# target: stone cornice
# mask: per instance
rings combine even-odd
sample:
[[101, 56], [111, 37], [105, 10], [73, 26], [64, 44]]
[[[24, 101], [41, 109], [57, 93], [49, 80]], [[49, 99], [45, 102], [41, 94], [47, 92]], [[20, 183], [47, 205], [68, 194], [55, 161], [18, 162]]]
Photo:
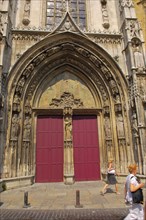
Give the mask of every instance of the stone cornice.
[[[12, 35], [14, 39], [18, 39], [20, 40], [25, 38], [26, 40], [27, 38], [29, 39], [31, 38], [39, 41], [41, 39], [45, 37], [49, 34], [52, 34], [46, 29], [40, 29], [42, 30], [36, 29], [29, 29], [23, 28], [25, 29], [12, 29]], [[98, 39], [115, 39], [119, 41], [120, 42], [122, 38], [122, 34], [120, 32], [112, 31], [103, 31], [99, 30], [96, 32], [95, 30], [94, 32], [88, 31], [84, 32], [85, 35], [90, 38], [96, 41]]]
[[[17, 33], [15, 32], [23, 33], [27, 33], [29, 32], [32, 33], [30, 32], [35, 33], [44, 33], [48, 34], [53, 32], [52, 31], [51, 29], [35, 27], [15, 27], [17, 28], [12, 28], [12, 33]], [[98, 31], [94, 30], [93, 31], [89, 30], [84, 30], [84, 33], [87, 34], [95, 34], [108, 35], [112, 35], [116, 36], [114, 35], [120, 36], [118, 35], [122, 36], [121, 35], [120, 31], [111, 30], [113, 31], [107, 30], [101, 30], [99, 29]]]

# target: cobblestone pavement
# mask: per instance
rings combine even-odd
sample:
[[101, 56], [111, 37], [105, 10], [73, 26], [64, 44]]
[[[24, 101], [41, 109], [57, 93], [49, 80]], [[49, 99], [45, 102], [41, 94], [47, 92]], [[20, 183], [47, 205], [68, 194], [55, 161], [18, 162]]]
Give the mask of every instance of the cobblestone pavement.
[[[90, 181], [88, 182], [78, 182], [72, 185], [66, 185], [62, 183], [57, 183], [35, 184], [31, 186], [19, 188], [5, 191], [1, 193], [0, 200], [0, 220], [123, 220], [129, 211], [124, 202], [124, 185], [121, 181], [118, 185], [119, 190], [120, 194], [116, 195], [114, 186], [109, 187], [106, 194], [103, 197], [100, 192], [103, 187], [105, 183], [102, 181]], [[28, 203], [30, 203], [30, 208], [24, 208], [24, 196], [25, 192], [28, 192]], [[79, 204], [84, 206], [81, 208], [76, 208], [77, 201], [76, 194], [77, 191], [80, 191], [80, 200]], [[143, 190], [146, 192], [146, 189]]]
[[31, 209], [40, 210], [44, 209], [45, 210], [55, 210], [70, 209], [74, 209], [76, 204], [76, 193], [79, 189], [80, 193], [80, 204], [82, 204], [85, 209], [97, 209], [120, 208], [125, 208], [124, 198], [123, 191], [123, 184], [119, 184], [119, 190], [121, 194], [116, 196], [114, 186], [110, 187], [107, 192], [103, 197], [100, 192], [104, 185], [104, 182], [100, 181], [93, 181], [91, 182], [78, 182], [72, 185], [66, 185], [62, 183], [33, 184], [34, 185], [17, 189], [8, 190], [1, 193], [1, 200], [2, 204], [1, 209], [22, 209], [24, 205], [24, 195], [27, 190], [28, 194], [28, 201], [31, 205]]
[[128, 210], [126, 208], [124, 209], [81, 209], [75, 210], [77, 209], [71, 210], [27, 210], [13, 210], [7, 209], [0, 210], [0, 220], [123, 220], [124, 218], [127, 214]]

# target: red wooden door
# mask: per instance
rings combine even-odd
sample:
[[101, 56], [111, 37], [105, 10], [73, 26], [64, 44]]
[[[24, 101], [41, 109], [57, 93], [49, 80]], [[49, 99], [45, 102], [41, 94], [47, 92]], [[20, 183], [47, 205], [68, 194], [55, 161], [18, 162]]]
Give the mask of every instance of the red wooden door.
[[100, 179], [100, 168], [99, 153], [98, 138], [97, 121], [97, 117], [95, 116], [74, 116], [73, 119], [73, 137], [74, 157], [75, 181], [98, 180]]
[[38, 117], [37, 122], [37, 128], [36, 147], [36, 182], [59, 182], [63, 181], [63, 121], [62, 117], [51, 116], [49, 117]]

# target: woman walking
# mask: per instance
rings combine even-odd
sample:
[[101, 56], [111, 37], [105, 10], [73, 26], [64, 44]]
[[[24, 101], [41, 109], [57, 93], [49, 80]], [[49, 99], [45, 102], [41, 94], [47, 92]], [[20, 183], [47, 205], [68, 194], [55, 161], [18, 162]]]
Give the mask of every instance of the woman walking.
[[[129, 214], [123, 219], [126, 220], [144, 220], [144, 216], [143, 201], [143, 194], [141, 189], [144, 185], [144, 183], [141, 183], [136, 176], [137, 170], [137, 165], [135, 164], [130, 164], [128, 168], [130, 174], [127, 176], [125, 186], [125, 202], [130, 204], [131, 205], [129, 210]], [[138, 192], [139, 189], [141, 191], [139, 191], [140, 193], [136, 195], [138, 196], [134, 196], [134, 192]]]
[[113, 165], [113, 159], [112, 159], [108, 161], [107, 177], [107, 182], [103, 188], [101, 192], [102, 196], [103, 195], [106, 193], [107, 189], [108, 186], [111, 185], [115, 185], [115, 190], [116, 194], [120, 194], [118, 191], [118, 187], [116, 177], [116, 175], [118, 175], [116, 172], [115, 167]]

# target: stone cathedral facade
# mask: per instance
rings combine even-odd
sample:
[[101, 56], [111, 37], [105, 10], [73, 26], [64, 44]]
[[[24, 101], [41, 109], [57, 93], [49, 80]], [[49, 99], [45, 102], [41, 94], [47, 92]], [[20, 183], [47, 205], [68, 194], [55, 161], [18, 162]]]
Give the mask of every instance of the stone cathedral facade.
[[108, 159], [113, 158], [118, 172], [121, 176], [127, 175], [127, 166], [134, 161], [138, 166], [138, 174], [146, 176], [146, 65], [144, 33], [136, 16], [134, 2], [130, 0], [46, 0], [18, 0], [14, 1], [0, 0], [0, 168], [1, 178], [8, 188], [27, 185], [36, 182], [62, 182], [69, 184], [79, 181], [100, 180], [106, 171]]

